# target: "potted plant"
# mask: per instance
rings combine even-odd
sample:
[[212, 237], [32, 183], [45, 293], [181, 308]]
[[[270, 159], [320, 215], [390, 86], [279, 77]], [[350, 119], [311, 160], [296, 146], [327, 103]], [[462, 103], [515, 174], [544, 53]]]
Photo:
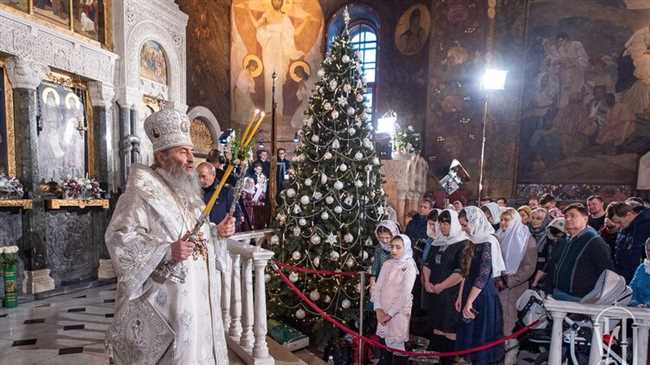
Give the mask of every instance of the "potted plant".
[[16, 280], [17, 268], [18, 246], [5, 246], [0, 248], [0, 268], [4, 277], [4, 291], [3, 306], [7, 308], [15, 308], [17, 305], [17, 291]]

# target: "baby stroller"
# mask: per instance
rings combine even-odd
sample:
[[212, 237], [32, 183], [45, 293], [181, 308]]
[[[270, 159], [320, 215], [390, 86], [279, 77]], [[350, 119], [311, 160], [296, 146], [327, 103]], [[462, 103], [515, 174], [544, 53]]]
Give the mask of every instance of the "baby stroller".
[[[518, 319], [518, 328], [530, 325], [539, 319], [539, 323], [520, 340], [520, 349], [535, 354], [534, 362], [536, 365], [547, 364], [551, 339], [551, 317], [544, 307], [544, 291], [527, 290], [517, 301]], [[588, 363], [591, 347], [591, 340], [594, 329], [592, 321], [588, 316], [577, 314], [571, 314], [564, 318], [563, 329], [563, 364], [581, 365]], [[631, 299], [632, 290], [626, 286], [624, 278], [611, 271], [607, 270], [602, 273], [593, 290], [580, 301], [584, 304], [617, 305], [624, 306], [628, 304]], [[603, 349], [610, 361], [606, 364], [629, 364], [631, 359], [623, 359], [621, 355], [621, 342], [620, 336], [621, 328], [627, 324], [620, 321], [611, 325], [612, 330], [602, 336]]]

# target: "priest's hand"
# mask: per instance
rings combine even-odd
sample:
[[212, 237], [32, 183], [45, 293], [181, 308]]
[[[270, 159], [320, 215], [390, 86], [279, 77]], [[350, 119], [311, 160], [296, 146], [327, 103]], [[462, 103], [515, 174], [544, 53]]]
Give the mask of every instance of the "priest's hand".
[[191, 256], [193, 252], [194, 243], [184, 240], [187, 238], [182, 238], [172, 243], [172, 259], [177, 262], [181, 262], [185, 260]]
[[233, 216], [227, 215], [217, 226], [217, 230], [219, 237], [223, 238], [227, 238], [231, 236], [235, 233], [235, 224], [236, 220]]

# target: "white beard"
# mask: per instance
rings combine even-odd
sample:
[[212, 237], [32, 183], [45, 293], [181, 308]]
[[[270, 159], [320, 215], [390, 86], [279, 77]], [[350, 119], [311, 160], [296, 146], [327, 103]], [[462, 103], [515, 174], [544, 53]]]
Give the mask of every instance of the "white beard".
[[159, 168], [156, 170], [178, 195], [181, 200], [191, 209], [195, 208], [202, 209], [203, 205], [202, 195], [202, 190], [199, 183], [198, 177], [195, 172], [188, 173], [181, 165], [174, 164], [174, 165], [168, 168]]

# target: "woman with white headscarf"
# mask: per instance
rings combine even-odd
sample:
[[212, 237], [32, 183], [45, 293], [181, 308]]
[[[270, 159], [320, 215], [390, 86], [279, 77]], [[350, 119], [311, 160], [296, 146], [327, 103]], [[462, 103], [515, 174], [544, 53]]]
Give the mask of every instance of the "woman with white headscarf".
[[[405, 350], [405, 342], [409, 340], [409, 329], [413, 297], [411, 292], [415, 282], [418, 271], [413, 256], [411, 241], [406, 235], [401, 234], [394, 237], [390, 243], [391, 258], [384, 263], [378, 278], [371, 291], [371, 296], [378, 322], [376, 334], [383, 339], [387, 346], [396, 349]], [[399, 365], [408, 363], [408, 357], [398, 355], [382, 350], [382, 356], [379, 364], [386, 365]]]
[[376, 245], [370, 273], [370, 285], [373, 286], [378, 276], [379, 276], [382, 265], [390, 258], [390, 247], [389, 245], [391, 240], [400, 233], [397, 223], [392, 220], [383, 220], [375, 227], [375, 237], [377, 240], [378, 244]]
[[493, 227], [495, 231], [499, 229], [500, 217], [502, 213], [502, 209], [497, 203], [493, 202], [488, 202], [480, 208], [486, 216]]
[[[467, 236], [460, 225], [457, 212], [451, 208], [441, 212], [438, 216], [439, 235], [432, 241], [429, 255], [423, 266], [423, 275], [425, 282], [424, 286], [427, 293], [424, 303], [425, 308], [429, 314], [430, 320], [431, 341], [428, 350], [443, 352], [453, 351], [456, 338], [456, 330], [460, 322], [460, 313], [456, 312], [454, 307], [458, 292], [458, 288], [463, 279], [461, 272], [461, 264], [465, 246], [469, 244]], [[440, 365], [453, 364], [453, 358], [445, 357], [440, 359]]]
[[[516, 303], [519, 298], [529, 287], [529, 280], [534, 276], [537, 260], [537, 251], [536, 242], [529, 229], [522, 221], [519, 213], [514, 208], [507, 208], [501, 215], [500, 228], [496, 233], [500, 243], [505, 265], [505, 270], [502, 276], [497, 280], [497, 286], [504, 314], [503, 329], [504, 335], [511, 335], [517, 319], [517, 312]], [[517, 359], [516, 340], [511, 340], [507, 347], [514, 348], [506, 355], [505, 365], [515, 365]]]
[[[471, 243], [464, 248], [461, 269], [464, 280], [460, 287], [455, 305], [456, 310], [461, 313], [464, 323], [458, 328], [456, 344], [458, 349], [467, 349], [500, 339], [503, 335], [503, 314], [493, 276], [499, 276], [505, 268], [497, 240], [494, 234], [494, 229], [483, 212], [477, 207], [471, 206], [463, 209], [459, 214], [459, 222], [469, 237]], [[465, 356], [474, 365], [492, 364], [502, 361], [504, 356], [504, 349], [503, 344]]]

